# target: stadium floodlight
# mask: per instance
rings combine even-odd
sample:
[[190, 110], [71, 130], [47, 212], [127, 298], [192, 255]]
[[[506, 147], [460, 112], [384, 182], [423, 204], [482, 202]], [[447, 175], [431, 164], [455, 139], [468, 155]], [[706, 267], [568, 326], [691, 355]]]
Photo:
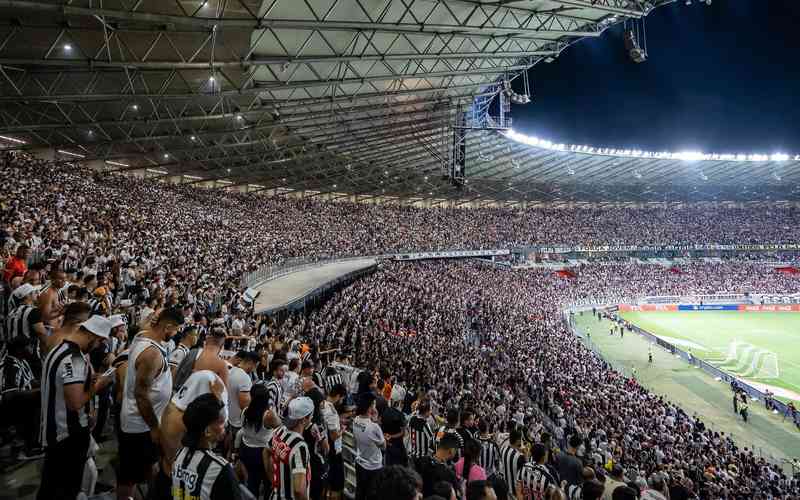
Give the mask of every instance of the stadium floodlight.
[[71, 52], [72, 48], [71, 44], [67, 43], [65, 44], [64, 44], [63, 48], [65, 52]]
[[110, 165], [122, 167], [129, 167], [129, 165], [124, 163], [114, 161], [110, 160], [107, 160], [104, 162]]
[[85, 156], [77, 153], [70, 152], [65, 150], [60, 150], [60, 149], [56, 152], [63, 154], [75, 157], [81, 158], [85, 158]]
[[697, 151], [669, 152], [664, 151], [658, 152], [652, 152], [633, 149], [597, 148], [585, 145], [572, 145], [552, 142], [541, 138], [526, 135], [510, 129], [500, 133], [509, 139], [527, 145], [551, 150], [594, 154], [598, 155], [640, 158], [651, 158], [686, 161], [735, 161], [739, 162], [800, 161], [800, 155], [791, 155], [784, 153], [760, 154], [730, 154], [705, 153]]

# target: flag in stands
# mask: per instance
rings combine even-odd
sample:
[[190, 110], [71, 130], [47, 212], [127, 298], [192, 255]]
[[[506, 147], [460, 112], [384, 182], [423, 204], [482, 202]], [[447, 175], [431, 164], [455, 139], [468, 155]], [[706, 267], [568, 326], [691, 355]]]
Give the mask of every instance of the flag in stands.
[[678, 267], [674, 267], [669, 268], [669, 272], [676, 274], [682, 274], [682, 272]]
[[800, 273], [800, 269], [796, 267], [790, 266], [785, 266], [781, 267], [777, 267], [776, 270], [777, 272], [789, 274], [796, 274]]
[[566, 269], [561, 269], [563, 270], [556, 271], [556, 275], [566, 278], [576, 278], [576, 274], [575, 273], [571, 271]]

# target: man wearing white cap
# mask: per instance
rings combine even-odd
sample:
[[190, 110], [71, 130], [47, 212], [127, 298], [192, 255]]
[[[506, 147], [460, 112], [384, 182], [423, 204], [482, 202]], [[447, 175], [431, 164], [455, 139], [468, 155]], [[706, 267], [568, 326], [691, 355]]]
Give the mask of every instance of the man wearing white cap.
[[60, 344], [49, 353], [44, 362], [41, 392], [40, 439], [45, 448], [45, 458], [37, 500], [74, 499], [80, 490], [90, 439], [88, 404], [96, 390], [109, 381], [105, 379], [95, 380], [87, 353], [109, 338], [111, 328], [109, 320], [100, 316], [93, 316], [80, 325], [76, 331], [64, 336]]
[[12, 298], [16, 305], [6, 319], [6, 332], [9, 340], [16, 337], [21, 336], [31, 339], [37, 338], [41, 340], [46, 337], [46, 333], [40, 309], [34, 305], [36, 294], [39, 290], [39, 287], [24, 283], [15, 289], [12, 294]]
[[311, 475], [310, 462], [310, 452], [307, 444], [303, 438], [302, 433], [311, 423], [314, 410], [314, 402], [309, 398], [304, 396], [296, 398], [289, 402], [285, 424], [275, 431], [266, 448], [269, 451], [265, 468], [273, 471], [273, 489], [270, 500], [308, 500]]

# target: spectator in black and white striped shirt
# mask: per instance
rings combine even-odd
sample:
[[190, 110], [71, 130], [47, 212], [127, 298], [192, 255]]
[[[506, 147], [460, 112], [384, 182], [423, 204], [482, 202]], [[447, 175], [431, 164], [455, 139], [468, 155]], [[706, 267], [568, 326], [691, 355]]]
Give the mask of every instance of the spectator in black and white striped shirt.
[[275, 500], [308, 500], [311, 477], [311, 460], [309, 448], [302, 435], [305, 428], [309, 426], [313, 417], [314, 403], [310, 398], [302, 396], [292, 400], [288, 406], [286, 424], [275, 431], [267, 447], [269, 451], [266, 468], [273, 471], [272, 484], [273, 490], [270, 499]]
[[410, 433], [410, 453], [413, 458], [418, 458], [424, 456], [431, 455], [434, 450], [434, 434], [428, 421], [431, 414], [431, 408], [429, 400], [423, 398], [418, 405], [416, 413], [412, 415], [408, 425]]
[[46, 332], [42, 318], [41, 310], [34, 305], [39, 288], [26, 283], [15, 289], [12, 296], [16, 300], [18, 304], [9, 314], [6, 321], [6, 329], [7, 341], [16, 337], [23, 337], [32, 342], [46, 338]]
[[35, 379], [27, 359], [30, 355], [27, 340], [19, 336], [7, 344], [7, 354], [0, 364], [0, 387], [2, 394], [0, 401], [0, 419], [3, 423], [3, 427], [15, 425], [24, 440], [25, 448], [17, 457], [18, 460], [36, 458], [40, 455], [36, 449], [40, 402], [40, 395], [38, 383]]
[[481, 451], [479, 464], [486, 472], [487, 476], [491, 476], [495, 473], [499, 472], [499, 468], [500, 450], [498, 445], [495, 441], [493, 435], [489, 434], [489, 425], [483, 417], [478, 424], [479, 434], [477, 439], [481, 446]]
[[80, 488], [90, 441], [88, 405], [95, 391], [111, 381], [104, 376], [95, 382], [91, 365], [86, 354], [109, 337], [111, 327], [109, 320], [100, 316], [94, 316], [80, 325], [78, 331], [65, 336], [60, 345], [53, 349], [45, 359], [41, 395], [40, 437], [46, 452], [41, 478], [41, 485], [37, 496], [37, 500], [52, 500], [57, 499], [74, 500]]
[[531, 452], [531, 461], [525, 464], [519, 472], [515, 482], [516, 500], [543, 500], [548, 487], [553, 486], [557, 486], [557, 480], [545, 464], [548, 458], [548, 450], [542, 443], [537, 443], [533, 445]]
[[515, 486], [519, 471], [521, 470], [526, 461], [525, 455], [521, 452], [522, 440], [522, 432], [515, 428], [509, 433], [509, 440], [506, 446], [501, 450], [502, 472], [504, 478], [509, 488], [509, 497], [514, 496], [516, 491]]
[[182, 419], [187, 430], [182, 441], [184, 446], [177, 455], [172, 470], [172, 499], [177, 500], [195, 499], [200, 500], [238, 500], [242, 498], [240, 486], [232, 467], [224, 458], [216, 454], [213, 449], [225, 434], [225, 419], [224, 404], [212, 392], [199, 396], [188, 405]]

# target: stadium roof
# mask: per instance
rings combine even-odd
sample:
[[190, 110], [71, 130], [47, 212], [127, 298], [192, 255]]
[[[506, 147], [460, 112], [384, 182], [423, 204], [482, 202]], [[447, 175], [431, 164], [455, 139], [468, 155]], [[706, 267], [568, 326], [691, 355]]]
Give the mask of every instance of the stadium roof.
[[[676, 181], [693, 179], [679, 161], [619, 160], [507, 144], [507, 139], [490, 130], [469, 133], [467, 166], [468, 184], [460, 190], [442, 178], [455, 113], [470, 106], [475, 95], [497, 93], [500, 81], [548, 59], [583, 37], [597, 37], [612, 24], [639, 17], [670, 0], [173, 0], [69, 0], [0, 0], [0, 143], [4, 148], [52, 151], [59, 159], [103, 162], [109, 171], [148, 170], [156, 175], [225, 188], [240, 187], [317, 195], [331, 192], [402, 199], [531, 201], [663, 199], [661, 188], [648, 187], [650, 183], [677, 186]], [[783, 183], [757, 174], [761, 164], [708, 166], [709, 180]], [[797, 161], [781, 164], [786, 179], [796, 178]], [[515, 162], [485, 150], [498, 147], [512, 150]], [[641, 182], [629, 182], [633, 171], [642, 171]], [[577, 172], [561, 180], [565, 167]]]

